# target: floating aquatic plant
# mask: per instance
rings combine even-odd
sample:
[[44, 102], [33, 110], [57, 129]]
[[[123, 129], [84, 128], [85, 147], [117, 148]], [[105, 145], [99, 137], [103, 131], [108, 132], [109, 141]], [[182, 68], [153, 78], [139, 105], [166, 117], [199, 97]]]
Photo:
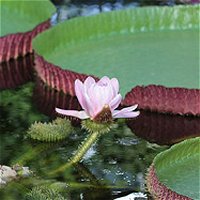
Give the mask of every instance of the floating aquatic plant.
[[200, 136], [195, 138], [189, 139], [182, 142], [173, 146], [169, 149], [157, 155], [154, 160], [151, 166], [147, 175], [147, 186], [149, 191], [155, 199], [181, 199], [185, 200], [194, 199], [199, 199], [199, 166], [200, 150], [199, 152]]
[[[16, 59], [20, 57], [22, 58], [28, 54], [32, 55], [33, 51], [32, 44], [32, 39], [38, 35], [38, 34], [47, 29], [50, 27], [50, 23], [49, 20], [46, 21], [36, 26], [33, 30], [29, 30], [28, 32], [22, 33], [14, 33], [6, 35], [7, 36], [0, 37], [0, 45], [1, 49], [0, 54], [0, 63], [7, 62], [11, 59]], [[26, 5], [29, 6], [31, 5]]]
[[36, 122], [33, 124], [31, 126], [28, 131], [28, 136], [33, 139], [36, 140], [46, 142], [54, 142], [59, 141], [64, 139], [71, 133], [73, 129], [72, 130], [71, 122], [68, 120], [60, 118], [58, 118], [53, 121], [49, 123], [46, 123]]
[[[41, 34], [32, 43], [37, 54], [36, 61], [36, 68], [37, 76], [49, 89], [48, 95], [58, 103], [58, 98], [60, 102], [61, 92], [75, 96], [74, 91], [73, 84], [76, 78], [82, 81], [86, 78], [82, 73], [95, 75], [101, 77], [103, 73], [112, 76], [117, 77], [121, 83], [121, 93], [124, 95], [134, 87], [140, 85], [130, 93], [136, 93], [124, 99], [124, 106], [142, 103], [139, 108], [163, 112], [168, 112], [176, 114], [181, 114], [198, 115], [199, 109], [196, 103], [196, 99], [200, 98], [199, 92], [193, 88], [198, 88], [198, 51], [198, 30], [199, 24], [198, 20], [199, 10], [199, 6], [194, 6], [154, 7], [131, 9], [115, 12], [111, 12], [85, 18], [81, 17], [64, 22]], [[143, 87], [143, 85], [148, 86], [150, 83], [155, 85], [152, 89], [154, 93], [147, 97], [139, 95], [150, 88]], [[57, 107], [67, 109], [68, 104], [63, 102], [63, 105], [55, 105]], [[52, 93], [50, 89], [55, 89], [57, 92]], [[76, 73], [69, 70], [73, 70], [81, 73]], [[179, 89], [171, 89], [175, 87], [179, 87]]]
[[75, 96], [75, 92], [74, 85], [75, 80], [78, 79], [82, 81], [84, 81], [88, 76], [84, 74], [79, 73], [68, 70], [64, 70], [62, 69], [58, 66], [56, 66], [51, 63], [47, 63], [43, 57], [37, 54], [36, 53], [35, 62], [35, 66], [34, 68], [37, 74], [36, 74], [38, 79], [44, 83], [46, 87], [47, 86], [51, 88], [49, 89], [54, 89], [61, 92], [61, 90], [64, 94], [68, 94], [72, 96]]
[[52, 3], [47, 0], [39, 1], [6, 1], [2, 0], [4, 1], [1, 1], [1, 13], [2, 19], [1, 23], [2, 27], [0, 35], [1, 37], [4, 36], [11, 34], [18, 33], [25, 33], [31, 30], [39, 24], [49, 19], [51, 16], [56, 10], [56, 9]]

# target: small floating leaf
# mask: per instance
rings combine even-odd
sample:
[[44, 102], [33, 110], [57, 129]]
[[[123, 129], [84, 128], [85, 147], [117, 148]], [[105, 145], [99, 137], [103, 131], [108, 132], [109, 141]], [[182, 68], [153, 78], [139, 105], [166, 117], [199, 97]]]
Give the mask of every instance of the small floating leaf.
[[[195, 199], [195, 200], [199, 199], [199, 165], [200, 151], [199, 147], [200, 141], [200, 136], [192, 139], [186, 140], [180, 143], [173, 146], [169, 149], [157, 155], [153, 162], [153, 164], [150, 168], [150, 170], [147, 176], [147, 185], [150, 192], [156, 199], [163, 199], [164, 194], [166, 198], [170, 196], [175, 198], [172, 199]], [[179, 197], [182, 196], [182, 198]]]
[[72, 131], [72, 129], [71, 122], [68, 120], [60, 118], [57, 118], [57, 119], [50, 123], [46, 123], [36, 122], [33, 124], [32, 125], [28, 131], [28, 134], [32, 139], [47, 142], [54, 142], [62, 140], [66, 138]]

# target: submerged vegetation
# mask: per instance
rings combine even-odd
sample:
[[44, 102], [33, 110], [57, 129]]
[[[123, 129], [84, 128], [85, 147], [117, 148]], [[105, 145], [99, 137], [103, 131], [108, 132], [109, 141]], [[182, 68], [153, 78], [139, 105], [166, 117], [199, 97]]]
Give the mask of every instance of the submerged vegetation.
[[28, 83], [17, 89], [8, 90], [4, 90], [0, 91], [0, 107], [1, 111], [0, 114], [0, 118], [1, 124], [0, 122], [1, 131], [5, 134], [9, 134], [10, 131], [14, 131], [19, 133], [19, 134], [24, 131], [24, 129], [28, 128], [30, 125], [36, 121], [46, 121], [50, 118], [41, 113], [37, 110], [32, 98], [34, 85], [33, 83]]
[[26, 196], [26, 200], [67, 200], [55, 189], [50, 188], [47, 186], [37, 186], [32, 188], [31, 192], [29, 192]]

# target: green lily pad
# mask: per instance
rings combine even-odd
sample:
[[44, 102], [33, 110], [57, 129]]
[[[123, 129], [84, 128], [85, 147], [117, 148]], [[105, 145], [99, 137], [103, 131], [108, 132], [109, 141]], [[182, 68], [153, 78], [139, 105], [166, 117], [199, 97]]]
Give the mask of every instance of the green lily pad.
[[200, 188], [199, 181], [200, 171], [199, 167], [200, 161], [200, 136], [192, 139], [186, 140], [159, 154], [155, 157], [154, 163], [156, 174], [160, 182], [168, 188], [173, 191], [184, 196], [194, 199], [198, 200], [200, 196], [199, 189]]
[[120, 81], [123, 95], [136, 85], [159, 84], [170, 87], [178, 87], [195, 88], [199, 87], [198, 60], [198, 18], [199, 6], [176, 6], [174, 7], [152, 7], [132, 9], [99, 14], [99, 15], [87, 17], [81, 17], [64, 22], [54, 27], [50, 30], [38, 36], [33, 43], [34, 48], [38, 54], [43, 56], [47, 61], [63, 68], [82, 73], [91, 74], [101, 77], [105, 75], [112, 77], [117, 77]]
[[25, 32], [29, 31], [35, 27], [35, 26], [51, 17], [51, 15], [55, 12], [55, 8], [52, 3], [48, 0], [34, 1], [26, 0], [20, 1], [22, 0], [1, 0], [0, 2], [1, 10], [0, 8], [1, 23], [0, 34], [1, 32], [1, 37], [8, 34], [20, 32]]

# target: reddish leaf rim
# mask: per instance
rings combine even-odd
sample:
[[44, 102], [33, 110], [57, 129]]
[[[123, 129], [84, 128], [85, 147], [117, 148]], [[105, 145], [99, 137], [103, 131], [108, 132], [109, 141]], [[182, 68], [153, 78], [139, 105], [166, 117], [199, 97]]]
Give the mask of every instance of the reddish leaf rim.
[[10, 34], [2, 37], [0, 39], [0, 89], [5, 89], [14, 88], [20, 85], [32, 80], [33, 76], [34, 54], [32, 46], [32, 39], [40, 33], [44, 31], [50, 27], [51, 26], [50, 21], [51, 20], [47, 20], [37, 26], [31, 31], [23, 33]]
[[9, 61], [11, 59], [15, 59], [21, 56], [22, 57], [29, 53], [33, 53], [32, 43], [32, 39], [40, 33], [47, 29], [51, 27], [50, 20], [48, 20], [36, 26], [33, 30], [23, 33], [19, 33], [11, 34], [1, 37], [0, 38], [0, 63]]
[[[200, 107], [199, 103], [200, 97], [200, 89], [173, 88], [169, 88], [162, 86], [150, 85], [148, 86], [138, 86], [134, 87], [131, 91], [126, 94], [125, 98], [122, 103], [123, 107], [132, 105], [137, 104], [139, 105], [139, 109], [148, 110], [160, 113], [166, 113], [184, 115], [200, 116]], [[74, 84], [76, 79], [83, 81], [89, 76], [85, 74], [78, 73], [68, 70], [64, 70], [58, 66], [48, 62], [41, 56], [37, 54], [35, 60], [35, 70], [37, 75], [47, 86], [60, 92], [61, 90], [64, 94], [68, 94], [75, 97]]]
[[127, 93], [124, 100], [122, 104], [125, 106], [133, 105], [134, 104], [138, 104], [140, 109], [163, 113], [186, 115], [200, 116], [200, 90], [198, 89], [177, 88], [179, 87], [171, 88], [169, 88], [164, 86], [156, 85], [149, 85], [147, 86], [138, 86], [134, 87], [131, 91]]
[[[41, 56], [37, 54], [35, 56], [35, 66], [34, 68], [36, 72], [36, 76], [40, 78], [47, 86], [60, 92], [62, 91], [64, 94], [68, 94], [72, 96], [75, 96], [74, 83], [76, 79], [78, 79], [82, 81], [84, 81], [89, 75], [77, 73], [69, 70], [64, 70], [59, 67], [60, 66], [55, 66], [55, 65], [48, 62]], [[91, 75], [93, 77], [97, 80], [99, 79]]]
[[156, 171], [154, 165], [152, 164], [149, 169], [147, 175], [146, 180], [147, 188], [148, 190], [155, 200], [165, 200], [163, 199], [173, 200], [177, 199], [182, 200], [192, 200], [191, 198], [181, 195], [169, 189], [163, 184], [160, 182], [156, 174]]

